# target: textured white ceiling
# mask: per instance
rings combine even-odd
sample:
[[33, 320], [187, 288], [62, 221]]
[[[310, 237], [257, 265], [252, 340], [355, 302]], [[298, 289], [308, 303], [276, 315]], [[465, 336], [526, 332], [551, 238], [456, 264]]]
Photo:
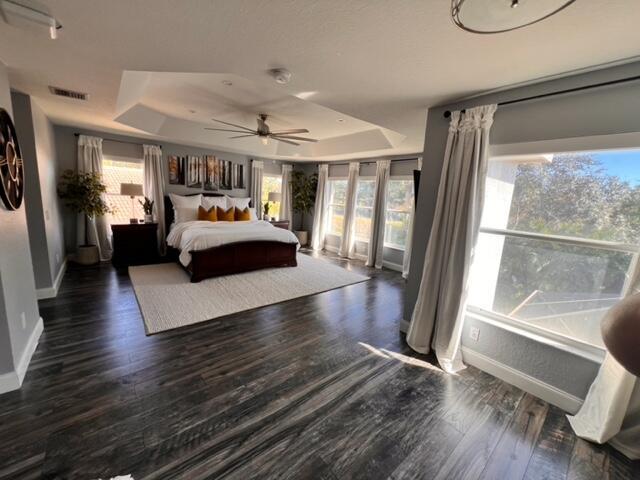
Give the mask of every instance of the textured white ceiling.
[[[50, 0], [45, 4], [64, 26], [57, 41], [48, 40], [47, 32], [21, 29], [0, 22], [0, 59], [9, 66], [11, 86], [32, 95], [55, 123], [126, 132], [141, 132], [114, 121], [119, 113], [118, 96], [124, 71], [207, 73], [234, 74], [258, 86], [276, 88], [289, 95], [317, 91], [308, 99], [315, 104], [407, 137], [392, 148], [326, 156], [331, 159], [410, 153], [422, 150], [426, 108], [432, 104], [482, 91], [633, 56], [640, 54], [640, 3], [636, 0], [579, 0], [558, 15], [525, 29], [498, 35], [474, 35], [457, 29], [449, 18], [449, 0], [264, 0]], [[48, 84], [89, 92], [91, 99], [85, 104], [50, 96]], [[266, 72], [267, 68], [285, 66], [295, 74], [289, 86], [276, 86]], [[258, 144], [252, 154], [263, 155]], [[177, 135], [166, 140], [186, 141]]]

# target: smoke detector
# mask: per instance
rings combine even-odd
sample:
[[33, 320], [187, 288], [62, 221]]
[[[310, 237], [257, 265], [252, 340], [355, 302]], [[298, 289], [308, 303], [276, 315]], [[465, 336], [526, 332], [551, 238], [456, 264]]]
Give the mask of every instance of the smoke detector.
[[292, 75], [291, 72], [284, 68], [275, 68], [268, 71], [269, 73], [275, 80], [279, 84], [284, 85], [289, 83]]

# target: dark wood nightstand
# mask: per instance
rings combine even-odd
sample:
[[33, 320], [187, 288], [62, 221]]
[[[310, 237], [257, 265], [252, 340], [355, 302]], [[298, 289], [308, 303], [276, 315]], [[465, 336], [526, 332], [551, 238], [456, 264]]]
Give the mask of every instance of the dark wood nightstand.
[[117, 224], [111, 225], [113, 236], [113, 249], [112, 262], [115, 267], [122, 267], [132, 265], [140, 265], [154, 263], [158, 262], [157, 239], [158, 223], [143, 223], [139, 224]]
[[278, 228], [289, 229], [289, 220], [271, 220], [270, 223], [274, 226]]

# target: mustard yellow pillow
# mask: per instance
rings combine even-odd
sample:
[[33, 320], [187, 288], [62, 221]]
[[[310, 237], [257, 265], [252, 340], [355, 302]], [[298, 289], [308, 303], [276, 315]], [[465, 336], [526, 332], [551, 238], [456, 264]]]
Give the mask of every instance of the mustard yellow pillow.
[[217, 221], [229, 221], [233, 222], [235, 218], [235, 207], [232, 207], [225, 211], [224, 209], [220, 207], [216, 207], [217, 217]]
[[198, 209], [198, 220], [216, 222], [217, 220], [217, 214], [216, 207], [213, 207], [208, 210], [203, 207], [204, 206], [199, 206]]
[[243, 210], [240, 209], [236, 207], [235, 210], [235, 221], [247, 221], [251, 220], [251, 218], [250, 211], [248, 207]]

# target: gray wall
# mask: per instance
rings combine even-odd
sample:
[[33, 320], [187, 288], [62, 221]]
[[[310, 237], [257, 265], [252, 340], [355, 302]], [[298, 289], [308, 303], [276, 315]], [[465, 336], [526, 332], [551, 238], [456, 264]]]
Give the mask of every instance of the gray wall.
[[36, 288], [52, 288], [64, 260], [64, 243], [62, 214], [59, 200], [56, 191], [58, 173], [58, 166], [52, 125], [38, 105], [27, 95], [12, 91], [14, 119], [20, 138], [20, 143], [25, 162], [25, 168], [27, 173], [25, 198], [30, 247], [31, 248]]
[[[77, 161], [77, 139], [74, 134], [79, 133], [103, 138], [103, 154], [108, 155], [136, 158], [142, 158], [142, 143], [156, 144], [157, 142], [137, 137], [118, 135], [102, 132], [63, 126], [55, 126], [54, 131], [59, 170], [70, 169], [75, 170]], [[229, 191], [220, 191], [234, 197], [250, 197], [250, 186], [251, 178], [250, 159], [255, 158], [244, 155], [170, 143], [161, 142], [164, 160], [171, 155], [215, 155], [222, 159], [245, 165], [245, 189], [236, 189]], [[66, 250], [69, 254], [76, 250], [76, 230], [75, 215], [65, 209], [64, 218], [64, 234]], [[183, 185], [171, 185], [166, 183], [166, 193], [186, 194], [199, 192], [204, 190], [190, 188]], [[281, 173], [281, 161], [264, 160], [266, 173]], [[118, 140], [128, 142], [134, 142], [134, 144], [114, 142], [108, 140]]]
[[[615, 86], [500, 107], [496, 113], [490, 140], [492, 145], [633, 132], [640, 132], [640, 82]], [[427, 121], [422, 173], [414, 230], [411, 266], [405, 297], [404, 319], [410, 319], [418, 292], [426, 247], [432, 223], [448, 130], [448, 120], [443, 117], [443, 111], [494, 103], [606, 81], [640, 75], [640, 63], [635, 63], [504, 91], [430, 109]], [[583, 397], [597, 370], [597, 365], [581, 357], [566, 354], [556, 349], [550, 349], [532, 341], [524, 341], [515, 334], [501, 329], [488, 329], [484, 323], [481, 328], [489, 333], [482, 343], [471, 342], [467, 333], [474, 321], [470, 320], [465, 327], [462, 342], [464, 346], [478, 351], [506, 365], [548, 382], [560, 389]], [[525, 360], [533, 358], [546, 359], [542, 363]], [[520, 349], [512, 350], [511, 345], [520, 345]]]
[[[0, 223], [2, 231], [0, 235], [0, 374], [13, 372], [21, 360], [30, 337], [36, 327], [39, 317], [27, 228], [26, 211], [24, 205], [18, 211], [10, 211], [0, 204]], [[4, 64], [0, 63], [0, 105], [12, 114], [12, 107], [7, 70]]]

